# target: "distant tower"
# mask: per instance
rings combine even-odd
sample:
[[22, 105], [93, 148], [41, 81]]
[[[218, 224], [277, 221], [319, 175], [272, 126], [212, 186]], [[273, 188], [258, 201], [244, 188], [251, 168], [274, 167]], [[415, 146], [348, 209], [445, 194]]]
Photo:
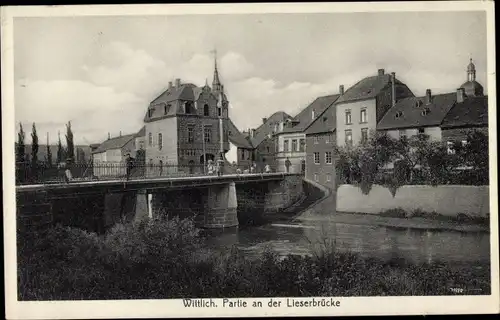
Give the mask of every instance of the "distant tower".
[[476, 79], [476, 69], [471, 57], [469, 65], [467, 67], [467, 81], [475, 81]]
[[484, 92], [484, 90], [481, 84], [476, 81], [476, 67], [471, 58], [469, 63], [467, 67], [467, 81], [463, 84], [462, 84], [461, 88], [463, 88], [467, 97], [470, 97], [483, 96]]

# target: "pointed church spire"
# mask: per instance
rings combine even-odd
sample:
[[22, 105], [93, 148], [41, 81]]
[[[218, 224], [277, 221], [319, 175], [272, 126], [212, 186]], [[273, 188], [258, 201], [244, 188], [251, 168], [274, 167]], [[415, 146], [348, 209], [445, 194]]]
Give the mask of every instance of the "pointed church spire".
[[215, 48], [212, 52], [214, 55], [214, 75], [212, 85], [212, 90], [218, 92], [220, 92], [222, 88], [218, 73], [217, 64], [217, 52]]

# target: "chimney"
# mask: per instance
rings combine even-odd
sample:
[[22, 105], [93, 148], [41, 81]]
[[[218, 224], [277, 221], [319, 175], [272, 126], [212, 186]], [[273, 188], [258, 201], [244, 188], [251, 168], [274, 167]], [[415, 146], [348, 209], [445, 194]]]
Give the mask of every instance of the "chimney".
[[426, 92], [426, 104], [430, 104], [431, 102], [432, 97], [431, 93], [431, 89], [427, 89]]
[[342, 96], [344, 93], [344, 85], [340, 85], [339, 88], [339, 94]]
[[392, 103], [392, 107], [394, 107], [396, 103], [395, 83], [395, 72], [392, 72], [391, 75], [391, 89]]
[[383, 69], [378, 69], [378, 74], [379, 76], [383, 76], [385, 72], [385, 70]]
[[180, 77], [179, 79], [178, 77], [175, 81], [175, 84], [176, 88], [179, 88], [181, 83]]
[[168, 84], [168, 88], [169, 90], [173, 88], [173, 84], [172, 81], [169, 81]]
[[120, 130], [119, 134], [120, 138], [122, 136], [122, 132]]
[[461, 103], [464, 102], [465, 96], [465, 89], [463, 88], [458, 88], [457, 91], [457, 103]]
[[262, 123], [264, 124], [267, 120], [267, 118], [262, 118]]
[[108, 131], [108, 141], [110, 138], [110, 133]]

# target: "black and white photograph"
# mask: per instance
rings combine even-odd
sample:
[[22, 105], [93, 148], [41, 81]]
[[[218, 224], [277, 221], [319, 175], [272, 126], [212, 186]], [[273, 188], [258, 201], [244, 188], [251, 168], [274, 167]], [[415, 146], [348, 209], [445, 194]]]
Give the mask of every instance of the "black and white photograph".
[[499, 311], [495, 59], [493, 1], [462, 1], [458, 2], [332, 3], [299, 3], [2, 7], [2, 133], [6, 304], [8, 319], [39, 319], [317, 315], [321, 316], [386, 314], [495, 313]]

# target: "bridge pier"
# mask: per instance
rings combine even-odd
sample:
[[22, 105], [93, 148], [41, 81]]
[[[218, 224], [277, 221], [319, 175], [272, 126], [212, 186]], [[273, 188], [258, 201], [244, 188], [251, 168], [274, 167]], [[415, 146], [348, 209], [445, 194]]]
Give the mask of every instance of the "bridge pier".
[[221, 185], [215, 185], [208, 188], [205, 206], [204, 219], [203, 227], [208, 228], [221, 228], [236, 227], [239, 225], [237, 211], [237, 199], [235, 183], [231, 181], [230, 183]]

